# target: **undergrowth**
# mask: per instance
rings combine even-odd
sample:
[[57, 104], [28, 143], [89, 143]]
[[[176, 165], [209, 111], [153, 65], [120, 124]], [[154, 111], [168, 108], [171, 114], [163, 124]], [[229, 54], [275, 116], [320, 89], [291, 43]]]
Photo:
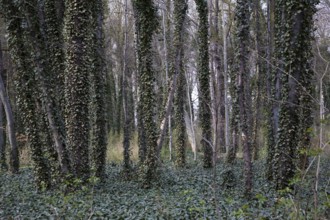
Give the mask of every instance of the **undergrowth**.
[[[212, 169], [207, 170], [203, 169], [201, 164], [191, 162], [185, 169], [176, 169], [170, 164], [163, 164], [159, 170], [160, 178], [151, 189], [143, 189], [133, 175], [130, 182], [121, 177], [121, 166], [113, 164], [107, 167], [107, 182], [101, 183], [95, 178], [91, 178], [88, 185], [75, 192], [67, 192], [62, 185], [51, 191], [37, 192], [33, 184], [33, 176], [31, 168], [24, 168], [19, 175], [0, 174], [0, 219], [144, 219], [316, 219], [329, 219], [330, 213], [330, 191], [329, 184], [330, 172], [328, 168], [330, 164], [330, 159], [322, 161], [321, 176], [318, 197], [318, 203], [315, 207], [313, 188], [313, 172], [302, 181], [295, 180], [295, 187], [278, 192], [275, 191], [271, 183], [264, 179], [263, 171], [265, 164], [261, 161], [254, 164], [254, 189], [252, 198], [248, 200], [243, 197], [243, 185], [242, 162], [238, 161], [234, 167], [229, 168], [219, 163], [214, 173]], [[227, 184], [225, 175], [229, 171], [234, 174], [234, 185]]]

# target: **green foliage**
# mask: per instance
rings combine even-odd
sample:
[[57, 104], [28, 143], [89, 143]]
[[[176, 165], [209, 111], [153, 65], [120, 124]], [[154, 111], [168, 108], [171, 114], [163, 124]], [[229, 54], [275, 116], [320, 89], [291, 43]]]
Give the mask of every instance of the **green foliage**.
[[[81, 187], [81, 180], [74, 178], [65, 182], [60, 189], [55, 189], [51, 191], [37, 192], [33, 183], [33, 175], [30, 169], [23, 169], [20, 175], [1, 174], [0, 179], [0, 219], [18, 218], [23, 219], [47, 219], [52, 218], [59, 219], [63, 218], [86, 219], [189, 219], [217, 219], [220, 214], [223, 219], [311, 219], [316, 215], [320, 219], [326, 219], [329, 209], [329, 196], [325, 193], [330, 190], [327, 184], [327, 178], [330, 174], [329, 168], [330, 162], [328, 159], [321, 162], [324, 177], [320, 179], [319, 192], [319, 205], [315, 210], [313, 200], [314, 196], [310, 189], [314, 181], [312, 175], [308, 175], [300, 185], [300, 190], [288, 188], [277, 193], [274, 186], [264, 178], [263, 171], [264, 161], [256, 163], [254, 169], [256, 173], [254, 195], [251, 200], [244, 199], [243, 194], [244, 190], [243, 185], [242, 161], [238, 160], [232, 170], [236, 177], [236, 186], [225, 190], [221, 187], [224, 177], [224, 164], [217, 164], [217, 170], [216, 183], [219, 190], [215, 195], [213, 188], [213, 171], [202, 169], [202, 164], [188, 164], [188, 169], [176, 169], [172, 166], [165, 165], [160, 169], [161, 174], [152, 189], [142, 189], [137, 180], [127, 181], [119, 177], [122, 169], [118, 166], [107, 166], [106, 174], [109, 178], [104, 182], [100, 182], [99, 178], [91, 177], [87, 180], [87, 184]], [[68, 190], [76, 187], [81, 189], [73, 191]]]

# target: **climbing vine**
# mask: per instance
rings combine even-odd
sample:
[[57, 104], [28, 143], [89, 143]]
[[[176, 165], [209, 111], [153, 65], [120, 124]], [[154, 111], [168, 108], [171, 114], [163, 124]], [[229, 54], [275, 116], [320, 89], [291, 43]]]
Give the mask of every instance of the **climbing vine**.
[[45, 159], [45, 155], [43, 150], [43, 146], [39, 131], [38, 122], [38, 118], [36, 110], [36, 100], [40, 95], [37, 85], [35, 73], [31, 64], [31, 55], [29, 52], [30, 45], [24, 42], [27, 42], [28, 34], [23, 28], [24, 18], [16, 15], [22, 15], [18, 6], [9, 0], [3, 0], [1, 3], [2, 8], [4, 8], [5, 16], [7, 24], [7, 29], [9, 36], [8, 40], [11, 57], [15, 64], [16, 68], [16, 72], [15, 87], [17, 91], [17, 104], [21, 112], [26, 135], [28, 138], [31, 151], [31, 155], [34, 165], [35, 181], [38, 188], [41, 189], [50, 187], [50, 176], [48, 164]]
[[200, 124], [202, 131], [202, 147], [204, 152], [203, 165], [205, 168], [209, 168], [213, 166], [212, 162], [213, 156], [213, 151], [212, 146], [209, 144], [212, 143], [211, 139], [212, 135], [211, 120], [211, 112], [209, 104], [211, 100], [210, 95], [210, 88], [209, 84], [210, 80], [209, 59], [208, 42], [208, 10], [207, 1], [203, 0], [195, 0], [197, 7], [198, 14], [199, 18], [198, 35], [198, 44], [199, 42], [198, 51], [198, 55], [197, 68], [199, 84], [199, 109]]
[[89, 167], [89, 118], [88, 107], [90, 90], [89, 83], [89, 68], [91, 63], [89, 47], [92, 37], [92, 33], [89, 28], [90, 26], [91, 10], [89, 1], [68, 0], [66, 3], [65, 26], [64, 24], [66, 49], [65, 54], [66, 61], [65, 78], [65, 100], [66, 104], [65, 115], [65, 121], [67, 133], [67, 142], [70, 150], [73, 173], [76, 177], [84, 179], [88, 177], [90, 172]]
[[153, 36], [158, 25], [158, 21], [156, 13], [156, 9], [152, 0], [136, 0], [133, 2], [136, 13], [136, 29], [138, 38], [136, 47], [138, 58], [138, 68], [139, 104], [140, 123], [141, 122], [139, 129], [143, 129], [143, 137], [138, 138], [143, 138], [143, 142], [138, 146], [146, 151], [143, 153], [144, 159], [140, 166], [140, 176], [144, 187], [150, 187], [151, 182], [156, 178], [156, 172], [158, 160], [157, 157], [157, 131], [155, 119], [155, 93], [154, 89], [155, 75], [152, 65], [152, 42]]
[[104, 57], [105, 53], [104, 48], [103, 13], [103, 0], [92, 0], [92, 17], [93, 17], [91, 26], [95, 28], [91, 50], [91, 55], [93, 60], [93, 64], [91, 72], [91, 80], [92, 87], [91, 98], [92, 96], [91, 104], [92, 102], [91, 111], [91, 121], [92, 135], [91, 139], [92, 149], [93, 166], [95, 170], [95, 175], [100, 178], [105, 178], [106, 152], [106, 141], [106, 127], [105, 104], [105, 99], [104, 95], [105, 91], [105, 81], [106, 65], [104, 61]]
[[[281, 80], [283, 85], [282, 96], [284, 104], [280, 106], [278, 137], [275, 150], [274, 159], [274, 175], [277, 189], [282, 189], [289, 185], [289, 181], [296, 174], [299, 158], [299, 148], [305, 148], [310, 146], [310, 140], [309, 127], [312, 120], [311, 111], [312, 79], [312, 72], [310, 67], [311, 51], [311, 45], [313, 25], [313, 16], [315, 12], [316, 1], [302, 1], [293, 0], [284, 2], [286, 6], [281, 9], [281, 16], [285, 18], [285, 23], [282, 23], [281, 43], [283, 46], [278, 49], [283, 62], [283, 72], [281, 76]], [[278, 41], [280, 40], [278, 35]]]
[[186, 162], [185, 148], [186, 140], [186, 132], [184, 116], [184, 111], [186, 88], [186, 81], [184, 72], [183, 59], [183, 47], [184, 39], [183, 41], [184, 29], [184, 23], [188, 6], [185, 0], [175, 0], [174, 3], [174, 13], [175, 25], [173, 37], [173, 47], [175, 52], [174, 57], [174, 63], [171, 70], [172, 74], [178, 74], [178, 78], [177, 87], [175, 98], [175, 133], [174, 131], [175, 137], [176, 161], [176, 165], [179, 167], [183, 167]]

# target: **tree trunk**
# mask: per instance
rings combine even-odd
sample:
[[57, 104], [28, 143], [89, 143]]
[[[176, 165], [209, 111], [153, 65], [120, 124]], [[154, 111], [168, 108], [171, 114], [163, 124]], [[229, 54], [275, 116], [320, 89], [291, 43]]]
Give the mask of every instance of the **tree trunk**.
[[[8, 96], [7, 95], [2, 77], [4, 74], [3, 57], [1, 45], [1, 40], [0, 43], [0, 98], [2, 103], [4, 107], [5, 112], [7, 121], [8, 136], [9, 142], [11, 146], [10, 161], [10, 171], [13, 173], [18, 173], [19, 171], [19, 153], [17, 144], [16, 139], [14, 119], [13, 114], [9, 100]], [[2, 108], [1, 105], [0, 108]], [[1, 114], [0, 117], [2, 117]], [[3, 137], [2, 140], [3, 142]]]
[[124, 123], [124, 136], [123, 140], [124, 156], [123, 154], [124, 162], [124, 171], [127, 176], [131, 170], [131, 166], [130, 155], [131, 154], [130, 149], [131, 127], [131, 120], [129, 112], [128, 103], [129, 105], [128, 98], [128, 79], [129, 77], [127, 65], [127, 60], [128, 38], [127, 22], [128, 10], [128, 4], [127, 0], [125, 0], [125, 17], [124, 21], [125, 25], [124, 36], [125, 41], [124, 46], [124, 53], [123, 57], [124, 57], [123, 63], [124, 61], [123, 70], [123, 88], [122, 86], [123, 94], [123, 101]]
[[272, 74], [273, 70], [272, 67], [273, 61], [272, 63], [273, 51], [273, 34], [274, 30], [273, 23], [274, 12], [273, 8], [274, 4], [274, 0], [267, 0], [267, 54], [266, 77], [266, 87], [267, 103], [268, 107], [266, 107], [267, 123], [267, 153], [266, 162], [267, 160], [266, 175], [267, 179], [272, 180], [273, 178], [273, 161], [275, 150], [275, 133], [273, 121], [273, 106], [274, 106], [272, 98], [273, 78]]
[[281, 107], [279, 117], [279, 122], [278, 139], [276, 145], [274, 161], [275, 180], [277, 189], [283, 189], [290, 185], [290, 181], [294, 176], [299, 165], [296, 161], [300, 158], [299, 151], [299, 144], [303, 143], [305, 148], [309, 148], [310, 142], [310, 138], [309, 127], [312, 121], [311, 108], [311, 97], [313, 93], [312, 79], [313, 75], [310, 62], [311, 56], [311, 45], [313, 25], [313, 16], [316, 10], [314, 2], [304, 2], [302, 5], [300, 1], [296, 0], [291, 2], [284, 7], [282, 13], [286, 15], [286, 24], [282, 23], [283, 29], [283, 34], [281, 37], [283, 47], [278, 49], [282, 49], [281, 57], [285, 62], [283, 66], [283, 70], [286, 74], [282, 74], [283, 90], [283, 99], [285, 103]]
[[[0, 108], [0, 171], [7, 171], [8, 169], [7, 163], [6, 160], [6, 151], [5, 136], [5, 132], [4, 117], [4, 110], [2, 106]], [[2, 104], [2, 103], [0, 104], [1, 106]]]
[[199, 107], [200, 123], [202, 131], [202, 138], [201, 142], [204, 153], [203, 164], [204, 168], [211, 168], [213, 165], [213, 150], [209, 143], [212, 143], [211, 113], [210, 98], [210, 83], [209, 56], [208, 43], [209, 39], [208, 32], [208, 11], [207, 2], [204, 0], [195, 0], [197, 7], [198, 14], [199, 18], [198, 35], [198, 39], [199, 45], [198, 52], [197, 71], [199, 83]]
[[184, 24], [188, 7], [186, 0], [174, 0], [174, 11], [175, 23], [173, 41], [174, 62], [172, 70], [173, 75], [178, 75], [178, 87], [175, 96], [175, 116], [176, 122], [174, 135], [175, 133], [176, 165], [179, 167], [184, 167], [186, 163], [186, 155], [185, 151], [186, 139], [186, 131], [184, 115], [185, 98], [186, 90], [185, 92], [186, 86], [184, 68], [183, 60], [184, 56], [184, 50], [183, 46], [184, 42]]
[[[50, 16], [56, 16], [54, 5], [47, 5], [47, 18], [48, 24], [46, 24], [46, 20], [45, 13], [40, 2], [36, 2], [33, 4], [38, 6], [32, 8], [30, 4], [25, 5], [24, 12], [27, 19], [27, 24], [29, 27], [28, 38], [36, 55], [34, 68], [38, 74], [36, 76], [38, 84], [40, 88], [40, 96], [45, 114], [48, 120], [49, 127], [48, 129], [52, 136], [57, 152], [62, 174], [65, 175], [69, 173], [70, 169], [69, 160], [65, 143], [65, 134], [63, 122], [63, 106], [61, 107], [62, 100], [55, 101], [54, 89], [59, 91], [60, 100], [64, 96], [62, 83], [64, 82], [61, 73], [58, 77], [60, 80], [60, 88], [56, 88], [56, 77], [57, 71], [64, 71], [62, 58], [58, 57], [62, 53], [62, 48], [56, 44], [62, 44], [61, 41], [56, 37], [60, 37], [60, 33], [54, 33], [49, 30], [53, 30], [52, 23], [55, 19]], [[60, 24], [54, 28], [59, 28]], [[49, 54], [47, 49], [50, 49]], [[55, 48], [51, 46], [56, 45]], [[50, 70], [51, 74], [48, 74]]]
[[251, 112], [251, 97], [249, 73], [247, 66], [248, 66], [248, 61], [247, 59], [249, 55], [248, 45], [249, 41], [249, 11], [250, 13], [249, 3], [244, 0], [237, 0], [236, 12], [237, 32], [236, 31], [237, 48], [235, 52], [237, 58], [239, 63], [236, 81], [237, 87], [237, 96], [238, 100], [239, 110], [240, 125], [242, 133], [243, 154], [244, 164], [245, 188], [245, 193], [248, 197], [251, 193], [252, 187], [252, 174], [251, 151]]
[[71, 152], [71, 157], [73, 172], [76, 177], [86, 180], [90, 176], [89, 161], [89, 121], [88, 104], [90, 99], [89, 94], [89, 74], [90, 58], [88, 48], [91, 39], [90, 22], [89, 20], [91, 16], [90, 9], [90, 3], [87, 1], [67, 1], [66, 10], [65, 28], [66, 38], [66, 59], [65, 82], [66, 114], [66, 118], [67, 140], [69, 148]]
[[155, 93], [154, 89], [155, 73], [152, 66], [152, 39], [158, 24], [156, 17], [156, 9], [152, 0], [134, 0], [133, 4], [134, 4], [136, 23], [136, 27], [138, 34], [137, 46], [138, 62], [138, 68], [139, 74], [138, 78], [139, 92], [139, 109], [141, 126], [138, 128], [143, 130], [144, 134], [143, 136], [144, 142], [141, 147], [145, 148], [145, 158], [143, 162], [140, 166], [140, 171], [143, 187], [150, 188], [152, 182], [157, 176], [156, 170], [158, 162], [157, 145], [157, 131], [155, 119]]
[[255, 45], [257, 54], [256, 57], [256, 73], [255, 71], [256, 77], [256, 95], [254, 105], [256, 110], [255, 110], [253, 126], [253, 135], [252, 139], [253, 155], [253, 160], [259, 160], [259, 133], [260, 125], [262, 117], [262, 99], [264, 92], [264, 84], [265, 80], [264, 74], [265, 70], [264, 66], [265, 66], [263, 61], [262, 63], [262, 59], [265, 55], [263, 48], [264, 48], [263, 34], [261, 22], [262, 11], [259, 0], [254, 0], [253, 5], [253, 9], [255, 17], [255, 23], [254, 27], [255, 33]]
[[12, 59], [16, 65], [17, 76], [15, 86], [16, 84], [18, 106], [22, 115], [23, 123], [31, 151], [31, 156], [34, 163], [34, 169], [36, 185], [40, 189], [50, 187], [50, 180], [49, 169], [45, 159], [42, 145], [37, 124], [37, 116], [34, 96], [37, 93], [34, 72], [31, 66], [31, 58], [24, 40], [25, 37], [22, 28], [22, 18], [16, 15], [22, 15], [18, 9], [18, 7], [8, 0], [4, 0], [3, 3], [7, 24], [7, 28], [9, 36], [9, 42]]
[[224, 92], [223, 96], [224, 101], [225, 113], [225, 144], [227, 155], [229, 154], [230, 142], [230, 122], [229, 113], [228, 88], [228, 65], [227, 44], [227, 34], [226, 21], [226, 17], [224, 9], [224, 0], [221, 0], [222, 19], [223, 49], [223, 68]]
[[104, 42], [103, 19], [104, 8], [102, 0], [94, 0], [92, 6], [92, 13], [93, 19], [92, 24], [94, 28], [94, 32], [93, 41], [91, 44], [93, 46], [92, 50], [93, 66], [91, 74], [92, 95], [91, 116], [92, 114], [91, 120], [92, 138], [91, 136], [92, 151], [93, 165], [95, 169], [95, 176], [99, 178], [103, 181], [105, 180], [106, 159], [107, 147], [106, 117], [105, 110], [105, 80], [106, 68], [105, 57]]

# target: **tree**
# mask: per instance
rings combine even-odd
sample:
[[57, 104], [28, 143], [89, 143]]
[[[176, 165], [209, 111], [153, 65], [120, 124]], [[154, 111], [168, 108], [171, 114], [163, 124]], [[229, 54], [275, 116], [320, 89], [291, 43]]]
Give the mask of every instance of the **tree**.
[[104, 179], [105, 175], [106, 155], [107, 148], [107, 144], [105, 106], [105, 78], [106, 68], [105, 59], [104, 42], [103, 19], [104, 6], [103, 0], [91, 0], [92, 18], [93, 18], [91, 26], [94, 27], [94, 31], [91, 53], [93, 61], [93, 67], [91, 71], [91, 82], [92, 90], [91, 95], [92, 99], [91, 101], [92, 105], [91, 110], [91, 123], [92, 135], [91, 139], [93, 164], [95, 171], [95, 176]]
[[[229, 111], [228, 90], [228, 50], [228, 41], [227, 37], [228, 31], [226, 25], [226, 16], [224, 8], [224, 0], [221, 0], [222, 20], [222, 27], [223, 47], [223, 71], [224, 89], [223, 94], [225, 113], [225, 126], [224, 130], [225, 134], [225, 142], [227, 157], [227, 161], [232, 161], [235, 157], [234, 153], [235, 155], [235, 146], [232, 148], [230, 146], [230, 124]], [[230, 150], [228, 149], [232, 149], [231, 154], [229, 154]]]
[[88, 112], [89, 94], [89, 66], [91, 65], [88, 51], [92, 36], [90, 29], [91, 8], [90, 1], [86, 0], [83, 1], [73, 0], [66, 1], [65, 28], [66, 57], [65, 82], [65, 98], [66, 104], [65, 115], [65, 119], [67, 134], [67, 142], [70, 149], [73, 173], [76, 177], [84, 179], [88, 177], [90, 173], [89, 166], [89, 152], [88, 148], [89, 144], [89, 116]]
[[2, 108], [0, 108], [0, 142], [0, 171], [7, 171], [8, 169], [8, 167], [6, 159], [6, 147], [5, 140], [4, 117], [4, 109]]
[[266, 91], [266, 82], [265, 84], [267, 78], [265, 72], [267, 71], [265, 64], [268, 62], [264, 62], [262, 58], [266, 57], [265, 44], [265, 35], [263, 34], [265, 30], [263, 19], [262, 8], [259, 0], [253, 0], [252, 5], [253, 13], [254, 17], [253, 21], [254, 23], [254, 27], [253, 29], [255, 37], [254, 36], [256, 54], [255, 67], [255, 75], [251, 81], [251, 92], [253, 99], [253, 104], [252, 108], [256, 109], [253, 118], [253, 123], [252, 121], [253, 126], [252, 131], [252, 139], [251, 143], [253, 148], [253, 160], [259, 160], [259, 150], [261, 144], [259, 140], [261, 123], [263, 118], [262, 118], [264, 110], [262, 104], [265, 99], [264, 99]]
[[[141, 54], [142, 56], [140, 42], [142, 37], [141, 36], [141, 22], [142, 24], [140, 12], [138, 7], [140, 3], [136, 1], [132, 1], [133, 7], [134, 16], [135, 30], [135, 41], [136, 53], [137, 81], [138, 86], [137, 84], [138, 89], [137, 94], [138, 101], [137, 108], [137, 115], [138, 127], [137, 125], [138, 133], [138, 144], [139, 150], [138, 148], [139, 158], [139, 164], [143, 164], [146, 158], [147, 145], [146, 142], [146, 134], [144, 128], [143, 113], [143, 108], [141, 100], [139, 100], [141, 91], [139, 91], [140, 87], [140, 80], [143, 64], [142, 66], [141, 59], [142, 61]], [[148, 46], [149, 50], [150, 50], [150, 46]], [[150, 62], [149, 60], [149, 64], [150, 66]]]
[[37, 11], [33, 6], [30, 10], [31, 22], [30, 26], [35, 28], [30, 34], [30, 41], [33, 42], [35, 53], [40, 55], [37, 64], [38, 68], [36, 69], [40, 71], [38, 82], [43, 91], [42, 102], [43, 106], [46, 111], [45, 114], [48, 124], [45, 130], [51, 137], [54, 143], [56, 152], [62, 175], [67, 175], [70, 171], [70, 164], [68, 152], [65, 140], [66, 138], [66, 132], [64, 122], [64, 107], [65, 103], [64, 96], [64, 42], [62, 30], [63, 30], [63, 15], [62, 17], [64, 1], [53, 2], [55, 1], [45, 0], [44, 5], [42, 5], [39, 1]]
[[[17, 145], [16, 140], [15, 127], [13, 114], [11, 106], [6, 91], [4, 83], [2, 77], [4, 74], [3, 53], [2, 55], [1, 39], [0, 42], [0, 99], [2, 104], [3, 104], [6, 116], [7, 122], [8, 134], [9, 142], [11, 146], [10, 163], [10, 169], [12, 173], [18, 173], [19, 171], [19, 154]], [[2, 160], [5, 160], [5, 155], [0, 155], [0, 157], [2, 156], [3, 158], [0, 158], [0, 163], [2, 163]], [[1, 151], [0, 151], [0, 153], [6, 153]], [[2, 143], [2, 145], [4, 144], [6, 143]]]
[[198, 54], [197, 69], [199, 84], [199, 116], [200, 124], [202, 131], [202, 141], [201, 141], [204, 153], [203, 164], [204, 168], [208, 168], [212, 167], [213, 151], [211, 144], [210, 146], [212, 136], [211, 119], [210, 100], [211, 102], [210, 93], [210, 77], [209, 62], [208, 39], [208, 10], [207, 1], [203, 0], [195, 0], [197, 7], [198, 14], [199, 18], [198, 35], [198, 44], [199, 42], [198, 50]]
[[26, 34], [23, 28], [24, 19], [20, 16], [16, 15], [22, 15], [17, 5], [15, 5], [12, 1], [4, 0], [0, 2], [3, 9], [4, 9], [7, 26], [9, 47], [12, 59], [16, 66], [16, 71], [17, 75], [15, 84], [16, 86], [18, 107], [22, 113], [23, 124], [25, 128], [25, 132], [28, 138], [34, 164], [35, 179], [37, 187], [40, 189], [50, 187], [50, 177], [49, 170], [42, 147], [41, 138], [39, 134], [39, 129], [37, 124], [38, 118], [36, 112], [36, 107], [35, 96], [38, 96], [38, 91], [36, 88], [36, 82], [33, 67], [30, 65], [31, 57], [28, 51], [29, 46], [25, 42]]
[[[311, 110], [312, 80], [312, 75], [310, 62], [311, 56], [311, 45], [313, 25], [313, 16], [315, 12], [316, 1], [307, 1], [303, 2], [295, 0], [285, 2], [286, 6], [282, 8], [282, 1], [275, 5], [280, 12], [278, 19], [284, 17], [286, 22], [281, 24], [283, 32], [280, 39], [283, 46], [278, 49], [283, 61], [283, 72], [281, 78], [283, 85], [283, 92], [282, 97], [284, 101], [280, 108], [279, 120], [278, 139], [276, 145], [274, 160], [274, 176], [277, 189], [282, 189], [288, 186], [291, 178], [296, 174], [298, 164], [297, 160], [299, 157], [299, 142], [303, 142], [304, 147], [309, 147], [310, 141], [309, 128], [311, 120]], [[302, 139], [302, 135], [307, 135], [306, 139]]]
[[130, 150], [131, 128], [132, 117], [129, 111], [129, 90], [128, 81], [129, 77], [128, 62], [128, 53], [127, 55], [128, 49], [128, 4], [127, 0], [125, 0], [125, 19], [124, 17], [125, 22], [124, 39], [123, 59], [123, 83], [122, 87], [123, 95], [123, 101], [124, 123], [124, 134], [123, 145], [124, 149], [123, 153], [124, 159], [124, 171], [127, 176], [130, 171], [131, 171]]
[[49, 79], [51, 82], [49, 86], [53, 87], [57, 95], [56, 97], [53, 93], [51, 98], [55, 101], [58, 108], [59, 108], [59, 112], [57, 113], [57, 117], [61, 117], [57, 120], [61, 120], [59, 125], [62, 135], [65, 136], [64, 117], [65, 100], [64, 99], [64, 72], [65, 68], [64, 55], [64, 40], [63, 36], [64, 8], [64, 0], [55, 1], [49, 0], [45, 0], [43, 8], [41, 8], [42, 13], [43, 13], [42, 17], [43, 21], [42, 20], [45, 37], [47, 49], [48, 60], [50, 67], [51, 75], [50, 73]]
[[[46, 137], [44, 144], [48, 146], [47, 153], [51, 155], [57, 154], [58, 160], [60, 165], [61, 173], [65, 175], [69, 173], [69, 163], [65, 143], [65, 133], [63, 123], [63, 115], [60, 107], [61, 103], [61, 97], [58, 101], [55, 91], [62, 95], [62, 89], [58, 89], [56, 85], [59, 80], [62, 87], [61, 73], [57, 79], [58, 71], [63, 73], [63, 63], [61, 58], [63, 42], [61, 40], [61, 31], [59, 31], [61, 23], [52, 22], [57, 20], [57, 5], [47, 1], [43, 5], [40, 1], [23, 2], [19, 8], [24, 16], [25, 28], [25, 44], [31, 48], [30, 56], [34, 61], [32, 64], [37, 90], [35, 98], [36, 106], [36, 110], [41, 117], [38, 117], [38, 125], [42, 137]], [[57, 164], [50, 164], [52, 168], [57, 169]], [[53, 145], [53, 141], [56, 151], [48, 144]]]
[[235, 56], [238, 62], [237, 71], [236, 82], [237, 101], [239, 108], [239, 112], [240, 128], [243, 136], [242, 140], [243, 150], [244, 165], [245, 185], [245, 192], [248, 196], [251, 192], [252, 188], [252, 175], [251, 152], [252, 127], [251, 124], [251, 96], [248, 64], [249, 48], [248, 50], [249, 38], [249, 22], [250, 5], [249, 1], [241, 0], [237, 0], [235, 19], [236, 17], [236, 30], [235, 37], [236, 43]]
[[175, 134], [176, 164], [178, 167], [182, 167], [186, 164], [185, 152], [186, 136], [186, 132], [184, 114], [184, 109], [186, 97], [186, 85], [185, 87], [186, 82], [183, 64], [184, 50], [183, 46], [184, 40], [183, 36], [184, 34], [184, 25], [186, 14], [188, 7], [186, 0], [174, 0], [174, 14], [175, 24], [173, 36], [173, 47], [174, 57], [171, 70], [172, 74], [177, 74], [178, 76], [177, 88], [175, 98]]
[[[225, 32], [226, 27], [222, 27], [219, 22], [224, 18], [219, 19], [220, 8], [219, 5], [219, 1], [214, 1], [214, 18], [212, 24], [214, 26], [211, 39], [214, 39], [213, 47], [213, 51], [214, 73], [212, 79], [214, 86], [214, 94], [215, 98], [213, 108], [213, 110], [215, 117], [213, 120], [214, 126], [214, 146], [220, 146], [220, 152], [225, 154], [227, 147], [226, 137], [227, 132], [226, 115], [227, 111], [226, 102], [227, 104], [226, 95], [226, 83], [227, 76], [224, 75], [227, 74], [227, 70], [224, 71], [227, 60], [226, 61], [223, 55], [223, 62], [221, 62], [221, 54], [225, 49], [225, 45], [222, 49], [220, 46], [221, 44], [221, 40], [220, 29], [222, 28], [222, 37], [227, 37]], [[225, 44], [225, 41], [222, 42]]]
[[140, 165], [140, 172], [144, 187], [150, 187], [151, 182], [156, 178], [156, 170], [158, 162], [157, 155], [157, 131], [155, 119], [155, 93], [154, 89], [155, 75], [152, 65], [152, 43], [153, 35], [158, 26], [158, 22], [156, 14], [156, 9], [152, 0], [134, 0], [133, 2], [134, 6], [136, 23], [137, 41], [136, 47], [138, 59], [138, 75], [139, 97], [139, 123], [140, 121], [139, 129], [143, 129], [143, 138], [140, 133], [138, 137], [144, 141], [138, 146], [144, 149], [145, 158]]
[[266, 80], [266, 87], [267, 103], [268, 107], [266, 107], [266, 111], [267, 121], [266, 125], [267, 127], [267, 155], [266, 159], [267, 163], [266, 170], [266, 176], [268, 180], [273, 180], [273, 161], [275, 150], [275, 132], [274, 128], [275, 128], [274, 124], [273, 115], [275, 106], [272, 100], [273, 96], [272, 97], [273, 87], [273, 78], [272, 58], [274, 53], [273, 48], [274, 40], [273, 36], [274, 28], [274, 0], [267, 0], [267, 51]]

